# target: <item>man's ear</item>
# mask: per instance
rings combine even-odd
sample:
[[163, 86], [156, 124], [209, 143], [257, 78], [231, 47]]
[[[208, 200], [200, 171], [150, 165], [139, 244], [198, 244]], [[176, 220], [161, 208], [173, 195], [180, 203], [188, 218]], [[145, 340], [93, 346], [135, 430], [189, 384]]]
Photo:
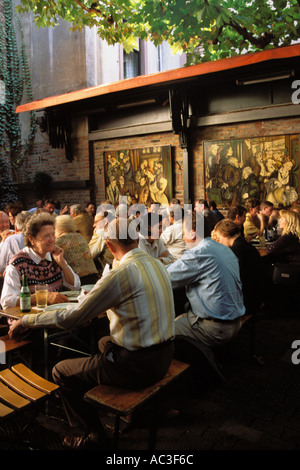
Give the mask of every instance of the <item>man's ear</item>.
[[196, 238], [196, 231], [191, 229], [189, 232], [189, 239], [194, 241]]
[[106, 243], [109, 249], [114, 256], [115, 251], [116, 253], [116, 248], [113, 242], [114, 241], [112, 241], [108, 239], [106, 239]]
[[196, 239], [196, 232], [194, 230], [190, 229], [191, 230], [185, 230], [183, 234], [183, 239], [188, 242], [194, 242]]

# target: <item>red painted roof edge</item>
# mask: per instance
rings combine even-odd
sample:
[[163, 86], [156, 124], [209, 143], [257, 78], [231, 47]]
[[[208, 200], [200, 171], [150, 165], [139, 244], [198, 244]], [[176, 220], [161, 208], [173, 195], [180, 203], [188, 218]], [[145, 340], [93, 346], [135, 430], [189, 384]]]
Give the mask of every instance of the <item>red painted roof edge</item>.
[[203, 75], [228, 70], [275, 59], [282, 59], [300, 56], [300, 44], [285, 47], [267, 50], [261, 52], [235, 56], [230, 58], [227, 58], [166, 71], [145, 75], [97, 86], [79, 90], [55, 96], [53, 96], [21, 105], [16, 108], [16, 113], [18, 113], [46, 108], [95, 97], [115, 92], [128, 90], [141, 87]]

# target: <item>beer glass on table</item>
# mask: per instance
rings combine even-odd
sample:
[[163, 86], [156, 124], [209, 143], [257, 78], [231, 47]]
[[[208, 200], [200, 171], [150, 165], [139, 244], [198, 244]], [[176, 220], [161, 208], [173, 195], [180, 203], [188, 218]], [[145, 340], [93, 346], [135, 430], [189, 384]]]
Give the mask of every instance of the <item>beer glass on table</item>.
[[48, 285], [46, 284], [40, 284], [35, 286], [36, 300], [36, 307], [42, 309], [44, 309], [47, 305], [48, 289]]

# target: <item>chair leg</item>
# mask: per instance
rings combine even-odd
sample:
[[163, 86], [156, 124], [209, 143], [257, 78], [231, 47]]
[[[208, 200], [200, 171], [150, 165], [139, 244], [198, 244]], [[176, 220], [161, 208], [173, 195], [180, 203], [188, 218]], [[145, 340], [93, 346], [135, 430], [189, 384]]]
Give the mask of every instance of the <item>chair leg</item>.
[[[31, 427], [31, 426], [35, 421], [40, 411], [42, 406], [42, 402], [40, 403], [35, 405], [33, 414], [30, 417], [27, 421], [25, 425], [22, 426], [22, 428], [16, 431], [16, 437], [9, 437], [1, 436], [0, 439], [2, 441], [9, 443], [9, 449], [7, 450], [12, 450], [16, 448], [17, 445], [22, 444], [29, 450], [39, 450], [38, 446], [36, 446], [33, 442], [23, 439], [23, 437], [27, 429]], [[18, 426], [14, 426], [15, 429]]]

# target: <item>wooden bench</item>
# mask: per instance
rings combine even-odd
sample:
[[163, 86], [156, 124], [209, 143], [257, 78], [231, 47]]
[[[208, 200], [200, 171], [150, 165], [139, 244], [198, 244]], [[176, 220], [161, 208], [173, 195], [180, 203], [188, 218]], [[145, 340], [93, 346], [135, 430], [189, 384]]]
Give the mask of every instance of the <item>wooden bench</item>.
[[14, 417], [17, 413], [28, 410], [32, 407], [31, 419], [26, 422], [26, 426], [22, 429], [16, 441], [19, 442], [22, 435], [29, 426], [34, 420], [40, 410], [40, 407], [59, 387], [55, 384], [46, 380], [35, 373], [23, 364], [19, 363], [0, 372], [0, 421]]
[[[118, 444], [120, 421], [120, 417], [130, 415], [149, 400], [155, 397], [160, 392], [168, 387], [171, 383], [182, 375], [190, 366], [190, 365], [174, 359], [167, 373], [162, 380], [148, 387], [136, 390], [124, 389], [112, 386], [104, 385], [99, 385], [89, 391], [85, 394], [84, 399], [91, 404], [106, 410], [115, 415], [114, 440], [114, 445], [117, 450]], [[150, 428], [148, 446], [149, 450], [155, 449], [157, 428], [155, 420], [153, 418]]]
[[[0, 336], [0, 365], [2, 362], [2, 357], [4, 360], [6, 365], [9, 367], [12, 365], [13, 359], [17, 357], [20, 361], [21, 352], [26, 347], [30, 347], [28, 346], [32, 344], [30, 340], [16, 340], [11, 338], [7, 335], [3, 335], [5, 336]], [[31, 365], [31, 355], [29, 350], [29, 360], [25, 362], [29, 365]], [[25, 357], [22, 357], [22, 360], [25, 360]]]

